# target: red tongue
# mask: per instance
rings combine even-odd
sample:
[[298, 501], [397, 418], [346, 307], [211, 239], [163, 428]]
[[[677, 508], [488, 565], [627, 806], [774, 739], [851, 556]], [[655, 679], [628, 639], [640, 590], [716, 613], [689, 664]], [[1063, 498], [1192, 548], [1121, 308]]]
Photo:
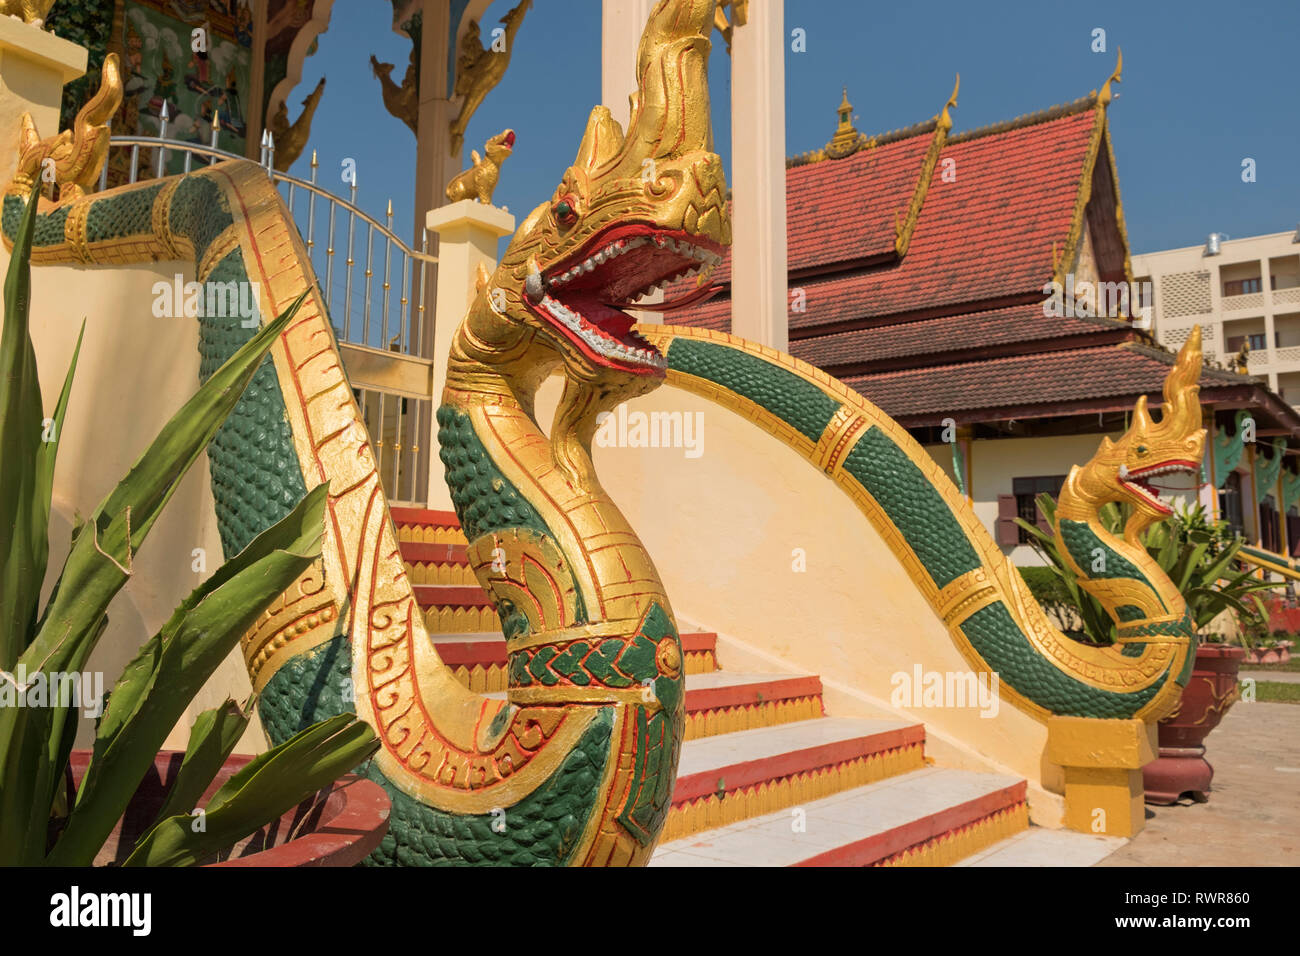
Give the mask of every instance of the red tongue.
[[608, 306], [596, 298], [580, 295], [566, 296], [569, 304], [587, 320], [615, 338], [626, 339], [634, 324], [634, 319], [622, 312]]

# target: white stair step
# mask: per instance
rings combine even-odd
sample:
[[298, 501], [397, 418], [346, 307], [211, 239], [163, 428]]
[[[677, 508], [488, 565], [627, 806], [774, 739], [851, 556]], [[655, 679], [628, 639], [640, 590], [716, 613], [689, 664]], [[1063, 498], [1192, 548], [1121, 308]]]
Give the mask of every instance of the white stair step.
[[954, 864], [958, 866], [991, 867], [1091, 867], [1127, 843], [1127, 838], [1095, 835], [1066, 830], [1054, 830], [1037, 827], [1031, 827]]
[[[921, 725], [897, 721], [850, 718], [820, 718], [684, 741], [678, 769], [679, 778], [699, 773], [716, 772], [734, 766], [769, 760], [783, 755], [857, 741], [884, 735], [899, 741], [891, 746], [898, 746], [923, 732]], [[908, 734], [909, 727], [918, 729]]]
[[[840, 793], [788, 810], [779, 811], [661, 845], [650, 860], [652, 866], [793, 866], [834, 852], [841, 864], [880, 859], [959, 827], [1024, 799], [1024, 781], [1009, 776], [928, 767]], [[802, 822], [802, 833], [795, 827]]]
[[688, 689], [710, 689], [808, 678], [816, 675], [810, 675], [783, 673], [747, 673], [724, 670], [685, 675]]

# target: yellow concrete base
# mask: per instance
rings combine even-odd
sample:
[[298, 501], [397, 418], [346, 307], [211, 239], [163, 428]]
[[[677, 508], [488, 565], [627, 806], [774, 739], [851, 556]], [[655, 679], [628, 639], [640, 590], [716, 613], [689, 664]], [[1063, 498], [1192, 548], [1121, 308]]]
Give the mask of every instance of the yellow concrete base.
[[1126, 837], [1133, 837], [1142, 830], [1145, 818], [1141, 767], [1155, 759], [1157, 752], [1156, 725], [1139, 720], [1097, 719], [1070, 717], [1051, 717], [1048, 722], [1048, 759], [1063, 767], [1065, 784], [1065, 827], [1076, 831]]

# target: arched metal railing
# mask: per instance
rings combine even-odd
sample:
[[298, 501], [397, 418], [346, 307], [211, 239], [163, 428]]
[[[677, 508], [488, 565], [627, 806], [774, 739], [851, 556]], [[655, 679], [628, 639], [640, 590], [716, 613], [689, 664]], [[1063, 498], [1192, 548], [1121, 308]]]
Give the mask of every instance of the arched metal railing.
[[[318, 165], [313, 152], [311, 180], [304, 180], [270, 168], [274, 150], [263, 145], [263, 163], [271, 179], [284, 190], [285, 200], [305, 242], [324, 297], [341, 342], [422, 356], [431, 343], [425, 333], [426, 295], [429, 266], [438, 260], [428, 253], [428, 232], [423, 228], [420, 250], [412, 249], [392, 231], [392, 203], [389, 199], [384, 224], [356, 206], [357, 187], [354, 180], [347, 200], [317, 184]], [[111, 136], [109, 148], [130, 148], [128, 183], [139, 181], [141, 149], [154, 151], [150, 164], [154, 175], [164, 175], [169, 154], [183, 155], [183, 172], [191, 172], [197, 159], [201, 165], [244, 157], [216, 147], [159, 136]], [[327, 217], [323, 248], [317, 240], [317, 200], [323, 200]], [[382, 255], [382, 283], [375, 289], [377, 243]], [[107, 188], [109, 162], [105, 162], [100, 178], [100, 190]], [[306, 209], [294, 208], [299, 193], [306, 193]], [[336, 276], [335, 259], [337, 252], [344, 252], [343, 265]], [[359, 277], [354, 273], [364, 258], [364, 271]], [[358, 225], [365, 235], [358, 248]], [[392, 296], [395, 281], [399, 282], [395, 304]]]
[[[394, 503], [425, 503], [429, 468], [428, 432], [433, 419], [431, 396], [390, 384], [410, 377], [376, 372], [376, 364], [417, 363], [428, 365], [433, 343], [426, 317], [426, 295], [429, 284], [428, 268], [438, 260], [428, 253], [428, 231], [422, 230], [420, 249], [413, 249], [393, 232], [392, 203], [389, 199], [383, 223], [356, 206], [357, 188], [354, 180], [347, 200], [326, 190], [317, 182], [318, 164], [313, 152], [310, 181], [273, 169], [274, 144], [269, 135], [263, 140], [261, 164], [280, 189], [305, 244], [348, 366], [357, 357], [368, 371], [360, 378], [349, 372], [387, 494]], [[143, 149], [153, 176], [166, 176], [169, 156], [183, 156], [183, 171], [227, 160], [247, 159], [213, 145], [167, 138], [165, 117], [158, 136], [111, 136], [110, 149], [129, 149], [128, 183], [139, 181]], [[109, 164], [106, 160], [100, 175], [99, 190], [107, 189]], [[347, 346], [358, 346], [363, 351], [352, 354]], [[322, 219], [326, 223], [322, 236], [318, 228]], [[336, 257], [344, 254], [337, 269]]]

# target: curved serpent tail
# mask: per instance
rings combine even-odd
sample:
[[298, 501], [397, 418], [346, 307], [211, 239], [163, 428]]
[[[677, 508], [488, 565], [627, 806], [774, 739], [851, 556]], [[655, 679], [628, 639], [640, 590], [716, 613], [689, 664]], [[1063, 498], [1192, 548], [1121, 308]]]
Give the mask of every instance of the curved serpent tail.
[[[665, 244], [691, 237], [714, 258], [728, 236], [720, 162], [710, 149], [706, 67], [713, 0], [666, 0], [656, 8], [640, 46], [637, 102], [628, 136], [599, 107], [564, 189], [571, 203], [561, 217], [536, 213], [524, 225], [496, 277], [497, 290], [482, 291], [462, 329], [440, 420], [442, 455], [478, 577], [491, 592], [509, 640], [512, 682], [508, 700], [487, 699], [463, 687], [436, 655], [408, 582], [371, 449], [304, 245], [276, 189], [261, 167], [240, 161], [84, 197], [72, 186], [93, 174], [80, 158], [56, 206], [42, 201], [32, 257], [34, 263], [193, 262], [202, 373], [206, 378], [253, 333], [261, 318], [212, 304], [242, 302], [251, 287], [264, 315], [275, 314], [305, 291], [308, 298], [209, 447], [212, 488], [224, 551], [232, 556], [322, 482], [331, 485], [322, 557], [263, 616], [242, 643], [264, 726], [275, 742], [324, 717], [353, 710], [377, 728], [384, 746], [365, 772], [394, 798], [389, 835], [371, 860], [378, 863], [637, 864], [649, 858], [668, 811], [683, 727], [681, 646], [669, 604], [648, 555], [592, 474], [589, 451], [596, 413], [660, 383], [663, 368], [653, 361], [594, 360], [524, 299], [538, 266], [559, 263], [595, 233], [645, 231], [640, 250], [600, 273], [631, 296], [699, 261]], [[531, 417], [532, 391], [558, 365], [568, 376], [564, 409], [548, 442]], [[4, 199], [0, 227], [11, 237], [22, 209], [21, 188], [11, 184]], [[645, 159], [658, 163], [658, 177], [643, 178]], [[626, 335], [630, 318], [609, 321]], [[28, 144], [32, 156], [51, 145]]]
[[[668, 358], [668, 383], [735, 409], [799, 452], [851, 497], [894, 552], [975, 670], [999, 674], [1001, 696], [1043, 722], [1052, 715], [1159, 720], [1177, 707], [1193, 663], [1197, 638], [1180, 592], [1136, 540], [1142, 528], [1170, 512], [1143, 484], [1151, 476], [1198, 467], [1204, 448], [1196, 383], [1202, 365], [1199, 332], [1188, 339], [1165, 383], [1165, 403], [1160, 424], [1154, 424], [1141, 399], [1130, 429], [1119, 441], [1105, 440], [1089, 464], [1073, 469], [1059, 502], [1057, 532], [1063, 550], [1072, 555], [1082, 584], [1106, 606], [1119, 627], [1120, 644], [1097, 648], [1071, 640], [1054, 627], [959, 490], [907, 431], [839, 380], [790, 356], [739, 338], [709, 330], [648, 326], [641, 329]], [[1106, 532], [1097, 512], [1109, 500], [1133, 504], [1134, 515], [1123, 541]]]

